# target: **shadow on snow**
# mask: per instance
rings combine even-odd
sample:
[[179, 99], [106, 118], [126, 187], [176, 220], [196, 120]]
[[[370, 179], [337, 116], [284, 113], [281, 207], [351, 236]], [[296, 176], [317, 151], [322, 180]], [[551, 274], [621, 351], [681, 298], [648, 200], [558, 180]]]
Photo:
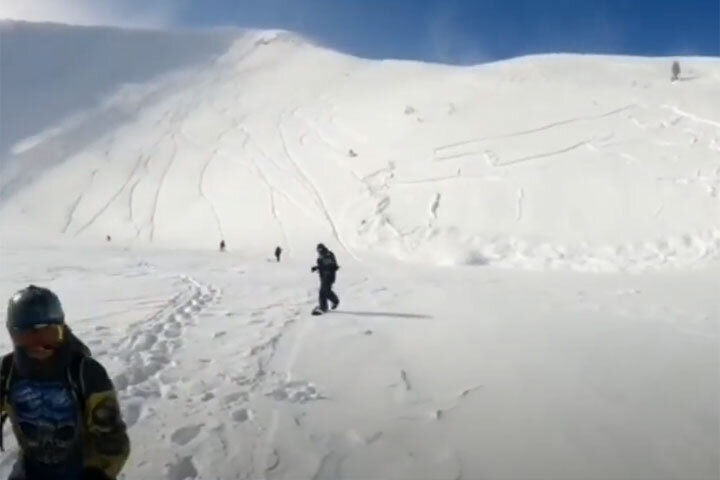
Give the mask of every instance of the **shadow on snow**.
[[332, 314], [338, 314], [343, 315], [383, 317], [400, 318], [427, 319], [431, 319], [434, 317], [428, 315], [403, 313], [383, 312], [359, 311], [336, 311]]

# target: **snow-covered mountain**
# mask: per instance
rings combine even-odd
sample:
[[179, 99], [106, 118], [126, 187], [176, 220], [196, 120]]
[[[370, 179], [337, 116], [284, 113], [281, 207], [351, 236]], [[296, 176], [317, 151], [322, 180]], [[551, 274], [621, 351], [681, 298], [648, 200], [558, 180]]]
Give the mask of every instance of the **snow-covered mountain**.
[[16, 168], [4, 176], [0, 218], [6, 223], [30, 225], [73, 236], [101, 238], [108, 234], [125, 244], [148, 243], [178, 247], [210, 248], [224, 238], [231, 248], [259, 252], [281, 243], [291, 250], [308, 248], [321, 237], [331, 239], [353, 256], [373, 251], [402, 259], [438, 264], [493, 264], [529, 268], [566, 267], [587, 270], [609, 270], [691, 264], [717, 259], [720, 252], [720, 124], [717, 120], [720, 62], [714, 59], [684, 58], [681, 82], [669, 82], [669, 59], [556, 55], [529, 57], [472, 67], [358, 59], [316, 46], [288, 32], [144, 32], [10, 23], [2, 26], [3, 163]]
[[[718, 361], [720, 304], [720, 59], [681, 57], [681, 79], [670, 83], [670, 58], [568, 55], [533, 56], [470, 67], [363, 59], [341, 54], [284, 31], [142, 31], [0, 21], [0, 298], [29, 283], [49, 286], [61, 295], [70, 324], [108, 369], [118, 390], [134, 449], [121, 478], [416, 479], [707, 479], [718, 478], [720, 373]], [[317, 279], [308, 271], [320, 240], [334, 250], [341, 265], [337, 287], [341, 310], [319, 318], [307, 315], [316, 301]], [[17, 450], [6, 427], [7, 454], [0, 459], [0, 474], [8, 474]], [[267, 260], [277, 244], [286, 250], [282, 263]], [[229, 244], [227, 253], [216, 252], [221, 238]], [[0, 335], [3, 352], [9, 348], [8, 336]]]

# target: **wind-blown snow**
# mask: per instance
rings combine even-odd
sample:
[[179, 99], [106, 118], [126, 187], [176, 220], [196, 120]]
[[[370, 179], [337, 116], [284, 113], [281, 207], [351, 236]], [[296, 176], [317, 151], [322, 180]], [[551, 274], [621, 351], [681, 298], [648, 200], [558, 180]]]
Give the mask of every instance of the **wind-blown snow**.
[[[70, 323], [111, 372], [120, 394], [134, 449], [123, 478], [538, 478], [717, 478], [720, 445], [718, 344], [720, 228], [720, 60], [683, 57], [681, 81], [670, 83], [670, 59], [568, 55], [536, 56], [472, 67], [358, 59], [316, 46], [288, 32], [147, 32], [0, 22], [0, 260], [0, 294], [8, 295], [29, 282], [51, 286], [64, 298]], [[316, 299], [316, 279], [309, 271], [316, 242], [326, 242], [338, 255], [340, 311], [317, 318], [308, 315]], [[266, 260], [278, 244], [286, 250], [281, 264]], [[0, 472], [8, 472], [13, 456], [4, 456]], [[216, 252], [221, 238], [229, 244], [227, 253]]]

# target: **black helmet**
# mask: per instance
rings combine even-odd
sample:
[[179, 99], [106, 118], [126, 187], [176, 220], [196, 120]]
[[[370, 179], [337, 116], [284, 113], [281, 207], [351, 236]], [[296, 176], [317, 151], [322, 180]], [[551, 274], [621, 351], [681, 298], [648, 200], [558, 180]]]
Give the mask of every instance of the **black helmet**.
[[318, 243], [316, 249], [318, 252], [323, 252], [327, 251], [327, 247], [322, 243]]
[[6, 323], [8, 330], [20, 331], [34, 328], [39, 325], [58, 324], [63, 325], [65, 319], [64, 312], [58, 296], [49, 289], [32, 285], [29, 286], [15, 293], [11, 298], [8, 303]]

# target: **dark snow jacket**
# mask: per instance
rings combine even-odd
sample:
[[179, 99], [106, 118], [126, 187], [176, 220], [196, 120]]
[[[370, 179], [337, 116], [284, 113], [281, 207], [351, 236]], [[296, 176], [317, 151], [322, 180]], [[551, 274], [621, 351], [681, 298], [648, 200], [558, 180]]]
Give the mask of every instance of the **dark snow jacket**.
[[104, 367], [91, 356], [86, 346], [69, 333], [71, 339], [57, 354], [58, 358], [52, 368], [40, 373], [33, 370], [24, 354], [18, 350], [3, 356], [0, 377], [0, 410], [10, 421], [21, 452], [10, 479], [16, 480], [80, 480], [86, 478], [116, 479], [129, 454], [130, 444], [121, 415], [114, 387]]
[[329, 250], [325, 251], [320, 253], [317, 259], [316, 264], [312, 269], [312, 271], [317, 271], [320, 277], [323, 282], [335, 282], [336, 273], [339, 268], [334, 254]]

